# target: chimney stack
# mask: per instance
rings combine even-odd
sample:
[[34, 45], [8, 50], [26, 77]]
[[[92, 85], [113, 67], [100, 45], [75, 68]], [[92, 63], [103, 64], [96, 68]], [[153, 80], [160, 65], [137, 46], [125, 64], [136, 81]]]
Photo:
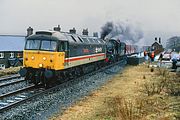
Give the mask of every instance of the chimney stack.
[[71, 29], [70, 28], [69, 33], [74, 34], [76, 34], [76, 30], [73, 26], [73, 29]]
[[82, 34], [85, 35], [89, 36], [88, 35], [88, 27], [87, 29], [83, 29], [83, 30]]
[[33, 34], [33, 28], [29, 27], [27, 30], [27, 37]]
[[161, 37], [159, 37], [159, 44], [161, 44]]
[[157, 41], [157, 37], [155, 37], [155, 43]]
[[61, 29], [59, 24], [57, 27], [54, 27], [54, 31], [59, 31], [60, 33]]
[[98, 32], [94, 32], [93, 35], [93, 37], [97, 37], [98, 39]]

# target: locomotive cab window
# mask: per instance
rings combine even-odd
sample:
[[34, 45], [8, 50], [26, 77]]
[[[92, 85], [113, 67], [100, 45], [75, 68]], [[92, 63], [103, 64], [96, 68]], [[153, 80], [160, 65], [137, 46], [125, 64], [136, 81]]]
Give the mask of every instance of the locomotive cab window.
[[69, 45], [67, 41], [59, 41], [58, 44], [58, 52], [65, 52], [65, 57], [66, 59], [69, 55]]
[[58, 46], [58, 50], [59, 52], [63, 51], [67, 51], [68, 49], [68, 42], [62, 41], [60, 42], [59, 42]]
[[42, 40], [41, 46], [41, 50], [55, 51], [56, 49], [56, 45], [57, 47], [56, 41], [44, 40]]
[[38, 50], [40, 47], [40, 40], [27, 40], [26, 42], [25, 49], [28, 50]]
[[26, 42], [25, 49], [28, 50], [40, 50], [51, 51], [55, 51], [57, 47], [57, 42], [56, 41], [48, 40], [27, 40]]

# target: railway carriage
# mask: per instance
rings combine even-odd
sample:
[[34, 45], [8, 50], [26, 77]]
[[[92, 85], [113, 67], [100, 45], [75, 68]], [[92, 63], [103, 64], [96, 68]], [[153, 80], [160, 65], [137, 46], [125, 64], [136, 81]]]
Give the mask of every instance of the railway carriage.
[[129, 45], [126, 45], [126, 53], [127, 55], [131, 55], [139, 52], [138, 47], [137, 45], [131, 45], [133, 44]]

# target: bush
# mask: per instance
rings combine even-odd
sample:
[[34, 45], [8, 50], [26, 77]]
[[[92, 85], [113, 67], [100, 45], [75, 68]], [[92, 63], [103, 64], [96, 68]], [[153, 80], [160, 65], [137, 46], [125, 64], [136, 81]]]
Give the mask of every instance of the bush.
[[108, 106], [109, 111], [108, 115], [113, 117], [117, 119], [128, 120], [138, 120], [142, 119], [145, 115], [143, 112], [143, 103], [144, 105], [143, 101], [133, 102], [132, 100], [128, 100], [119, 96], [115, 96], [117, 97], [108, 98], [106, 101], [106, 102]]

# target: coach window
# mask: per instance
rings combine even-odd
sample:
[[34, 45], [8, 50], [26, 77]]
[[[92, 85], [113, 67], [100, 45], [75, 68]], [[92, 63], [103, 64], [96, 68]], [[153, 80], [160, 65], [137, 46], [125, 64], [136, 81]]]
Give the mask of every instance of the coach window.
[[0, 53], [0, 58], [4, 58], [4, 53]]
[[10, 53], [10, 58], [14, 58], [14, 53]]

